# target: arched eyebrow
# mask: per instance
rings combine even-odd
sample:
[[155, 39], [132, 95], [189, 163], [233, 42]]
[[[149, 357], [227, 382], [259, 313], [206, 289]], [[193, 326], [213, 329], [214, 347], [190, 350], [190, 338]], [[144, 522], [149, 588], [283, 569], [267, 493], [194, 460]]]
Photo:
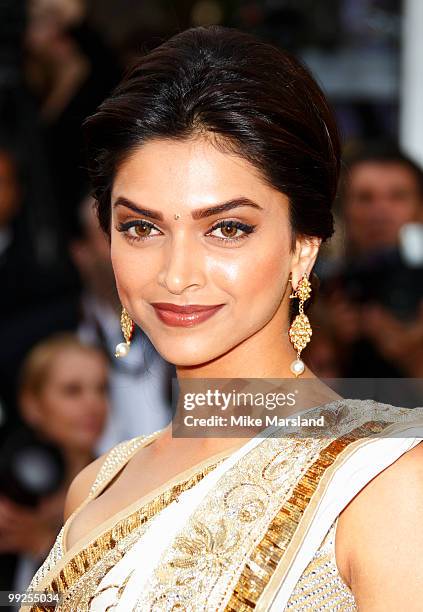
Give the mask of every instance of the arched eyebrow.
[[[246, 197], [239, 197], [213, 206], [191, 211], [191, 215], [194, 220], [197, 220], [215, 215], [237, 208], [245, 206], [252, 207], [259, 210], [263, 210], [264, 209], [252, 200]], [[157, 220], [163, 221], [164, 219], [162, 213], [152, 209], [141, 208], [139, 205], [123, 197], [118, 197], [113, 205], [114, 207], [123, 206], [141, 215]]]

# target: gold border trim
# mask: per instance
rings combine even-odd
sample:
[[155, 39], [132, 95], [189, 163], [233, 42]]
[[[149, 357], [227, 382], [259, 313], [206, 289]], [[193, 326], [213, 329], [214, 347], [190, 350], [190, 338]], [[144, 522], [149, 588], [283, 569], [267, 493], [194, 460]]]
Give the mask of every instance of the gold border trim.
[[398, 423], [372, 420], [333, 440], [319, 453], [318, 457], [296, 484], [290, 497], [281, 507], [271, 522], [265, 534], [252, 552], [246, 563], [229, 600], [225, 608], [225, 612], [248, 612], [252, 610], [263, 612], [268, 609], [296, 554], [323, 493], [323, 489], [327, 488], [330, 478], [339, 466], [348, 459], [357, 448], [371, 442], [367, 437], [382, 433], [386, 436], [393, 431], [400, 431], [416, 427], [417, 421]]
[[56, 592], [62, 592], [68, 589], [88, 570], [100, 560], [104, 553], [115, 547], [123, 538], [146, 522], [171, 503], [184, 491], [195, 485], [220, 463], [216, 462], [195, 474], [190, 478], [169, 488], [134, 512], [114, 523], [113, 527], [107, 530], [90, 543], [88, 547], [82, 549], [70, 560], [51, 583], [50, 587]]
[[[85, 537], [81, 539], [64, 552], [63, 556], [37, 586], [37, 591], [47, 590], [62, 591], [67, 589], [100, 558], [98, 555], [99, 551], [109, 550], [120, 540], [175, 500], [181, 492], [191, 488], [231, 454], [236, 451], [239, 447], [232, 447], [203, 460], [174, 477], [100, 524]], [[107, 485], [121, 470], [126, 464], [142, 446], [136, 448], [128, 457], [124, 464], [119, 467], [103, 485], [96, 490], [96, 495], [88, 497], [69, 517], [65, 525], [69, 527], [70, 522], [83, 507], [103, 491]]]

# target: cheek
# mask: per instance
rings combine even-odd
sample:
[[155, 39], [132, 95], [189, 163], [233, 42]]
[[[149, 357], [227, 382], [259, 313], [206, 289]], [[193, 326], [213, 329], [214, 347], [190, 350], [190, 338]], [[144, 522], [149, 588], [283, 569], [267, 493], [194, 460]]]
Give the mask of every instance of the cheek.
[[410, 221], [417, 217], [418, 212], [418, 208], [415, 201], [411, 199], [407, 200], [408, 201], [395, 202], [392, 207], [393, 209], [392, 216], [397, 223], [400, 224]]
[[77, 413], [80, 400], [68, 396], [60, 390], [50, 392], [45, 405], [45, 414], [48, 415], [51, 422], [55, 423], [54, 428], [60, 429], [68, 423], [72, 422], [75, 414]]
[[220, 286], [238, 302], [247, 303], [250, 307], [262, 299], [269, 300], [269, 295], [274, 295], [276, 300], [282, 297], [286, 278], [289, 272], [289, 256], [288, 249], [284, 248], [275, 249], [268, 247], [264, 248], [261, 246], [253, 251], [240, 249], [240, 252], [233, 255], [230, 259], [218, 260], [211, 257], [208, 261], [209, 278], [214, 279], [216, 285]]
[[57, 394], [54, 389], [50, 389], [45, 391], [41, 399], [41, 405], [43, 414], [47, 421], [54, 423], [56, 415], [59, 412], [58, 407], [58, 399]]
[[112, 233], [111, 249], [110, 253], [111, 257], [111, 261], [114, 273], [117, 290], [122, 303], [128, 304], [134, 291], [138, 295], [139, 287], [143, 285], [145, 280], [143, 277], [150, 268], [150, 259], [148, 268], [143, 265], [143, 259], [138, 249], [131, 247], [122, 241], [119, 236], [114, 239]]
[[66, 413], [62, 410], [60, 400], [54, 393], [50, 392], [44, 395], [41, 404], [41, 429], [45, 432], [53, 437], [53, 439], [59, 436], [63, 428], [68, 426]]

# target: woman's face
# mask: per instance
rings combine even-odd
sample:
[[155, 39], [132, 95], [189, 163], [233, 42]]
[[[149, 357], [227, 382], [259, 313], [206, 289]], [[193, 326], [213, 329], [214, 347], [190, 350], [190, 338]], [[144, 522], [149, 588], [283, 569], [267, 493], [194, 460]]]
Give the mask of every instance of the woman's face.
[[[287, 285], [292, 259], [289, 247], [291, 238], [287, 197], [265, 184], [254, 167], [244, 159], [221, 152], [205, 139], [186, 141], [158, 139], [139, 148], [118, 168], [112, 191], [111, 256], [121, 302], [165, 359], [179, 366], [199, 365], [223, 355], [272, 323], [279, 336], [288, 329], [288, 296]], [[164, 303], [180, 306], [193, 305], [217, 307], [201, 315], [186, 314], [181, 316], [154, 305]]]
[[108, 370], [105, 358], [99, 353], [95, 351], [85, 351], [67, 348], [61, 351], [50, 368], [47, 379], [35, 401], [36, 401], [37, 426], [48, 439], [61, 446], [69, 449], [91, 451], [97, 441], [104, 427], [108, 409], [107, 396]]

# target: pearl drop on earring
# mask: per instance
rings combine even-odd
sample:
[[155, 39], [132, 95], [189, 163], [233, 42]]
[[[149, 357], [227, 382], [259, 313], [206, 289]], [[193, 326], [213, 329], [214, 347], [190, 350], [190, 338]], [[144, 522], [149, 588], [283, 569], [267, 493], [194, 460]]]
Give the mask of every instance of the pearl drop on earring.
[[121, 342], [116, 346], [115, 351], [115, 357], [117, 358], [124, 357], [128, 355], [130, 346], [125, 342]]
[[303, 373], [305, 369], [305, 365], [303, 361], [300, 359], [296, 359], [291, 363], [290, 368], [291, 372], [297, 377]]

